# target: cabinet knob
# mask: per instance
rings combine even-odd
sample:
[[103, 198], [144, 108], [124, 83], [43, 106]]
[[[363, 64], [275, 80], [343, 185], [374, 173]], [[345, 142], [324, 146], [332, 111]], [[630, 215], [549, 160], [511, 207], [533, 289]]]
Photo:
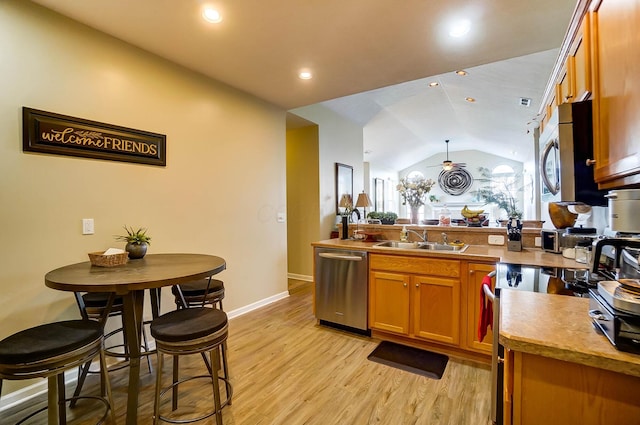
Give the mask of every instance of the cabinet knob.
[[469, 273], [471, 275], [473, 275], [475, 272], [475, 270], [470, 270]]
[[594, 159], [587, 159], [585, 162], [586, 165], [588, 166], [592, 166], [596, 164], [596, 160]]
[[415, 287], [418, 288], [419, 288], [419, 284], [415, 284]]
[[404, 282], [403, 287], [407, 287], [408, 286], [406, 282], [405, 284]]

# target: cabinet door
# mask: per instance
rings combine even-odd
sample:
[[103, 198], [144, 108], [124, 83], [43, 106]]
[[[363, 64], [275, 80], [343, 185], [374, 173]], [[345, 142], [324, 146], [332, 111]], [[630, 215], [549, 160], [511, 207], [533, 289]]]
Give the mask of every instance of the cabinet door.
[[426, 276], [414, 276], [412, 280], [413, 302], [413, 333], [416, 337], [450, 344], [459, 345], [460, 315], [460, 281], [456, 279], [451, 279]]
[[369, 308], [369, 328], [408, 335], [409, 331], [409, 309], [410, 303], [409, 299], [410, 295], [409, 285], [411, 277], [403, 274], [372, 271], [370, 275]]
[[575, 37], [571, 47], [570, 55], [573, 59], [573, 78], [575, 94], [572, 100], [574, 102], [586, 100], [590, 97], [592, 91], [591, 80], [591, 63], [590, 40], [590, 15], [588, 12], [584, 18]]
[[640, 146], [640, 125], [638, 120], [640, 109], [640, 53], [640, 2], [623, 0], [602, 0], [592, 15], [593, 66], [594, 80], [594, 100], [593, 107], [594, 133], [595, 179], [601, 189], [605, 189], [640, 184], [640, 157], [638, 153]]
[[573, 57], [568, 57], [560, 73], [559, 77], [557, 81], [556, 92], [556, 101], [558, 105], [563, 103], [567, 103], [571, 101], [573, 97], [573, 83], [572, 79], [573, 63]]
[[[482, 340], [478, 340], [478, 332], [479, 318], [481, 310], [480, 305], [482, 281], [485, 276], [495, 270], [495, 264], [481, 264], [469, 263], [468, 267], [467, 294], [467, 333], [466, 338], [467, 344], [467, 348], [484, 353], [492, 353], [492, 345], [493, 333], [490, 327], [485, 336]], [[492, 289], [495, 285], [495, 277], [492, 280]]]

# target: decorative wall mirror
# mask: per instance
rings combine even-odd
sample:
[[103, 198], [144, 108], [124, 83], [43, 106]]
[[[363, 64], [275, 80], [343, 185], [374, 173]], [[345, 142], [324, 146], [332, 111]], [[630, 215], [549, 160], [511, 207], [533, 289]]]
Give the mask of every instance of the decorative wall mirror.
[[341, 201], [346, 195], [351, 202], [351, 207], [353, 207], [353, 167], [346, 164], [336, 163], [336, 215], [341, 215], [345, 208], [341, 208]]

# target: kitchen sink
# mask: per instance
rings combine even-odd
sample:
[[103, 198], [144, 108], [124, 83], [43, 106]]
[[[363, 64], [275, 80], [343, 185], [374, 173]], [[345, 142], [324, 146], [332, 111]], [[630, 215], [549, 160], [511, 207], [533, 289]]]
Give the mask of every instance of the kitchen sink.
[[435, 251], [464, 252], [468, 248], [467, 244], [460, 245], [456, 245], [444, 244], [433, 242], [411, 242], [389, 241], [385, 241], [374, 245], [377, 247], [387, 247], [403, 249], [419, 249]]

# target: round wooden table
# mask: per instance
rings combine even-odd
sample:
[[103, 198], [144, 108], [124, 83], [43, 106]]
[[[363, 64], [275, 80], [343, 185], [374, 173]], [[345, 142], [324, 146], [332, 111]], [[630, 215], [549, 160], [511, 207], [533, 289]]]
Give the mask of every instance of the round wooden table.
[[[92, 266], [90, 262], [77, 263], [52, 270], [45, 275], [45, 286], [58, 290], [74, 292], [110, 292], [123, 296], [123, 324], [130, 356], [128, 397], [126, 423], [132, 425], [138, 424], [137, 417], [141, 348], [141, 333], [143, 317], [144, 291], [188, 282], [205, 278], [217, 274], [226, 268], [225, 260], [216, 256], [200, 254], [150, 254], [141, 259], [131, 260], [123, 266], [105, 267]], [[158, 314], [157, 303], [151, 303], [154, 308], [154, 316]]]

